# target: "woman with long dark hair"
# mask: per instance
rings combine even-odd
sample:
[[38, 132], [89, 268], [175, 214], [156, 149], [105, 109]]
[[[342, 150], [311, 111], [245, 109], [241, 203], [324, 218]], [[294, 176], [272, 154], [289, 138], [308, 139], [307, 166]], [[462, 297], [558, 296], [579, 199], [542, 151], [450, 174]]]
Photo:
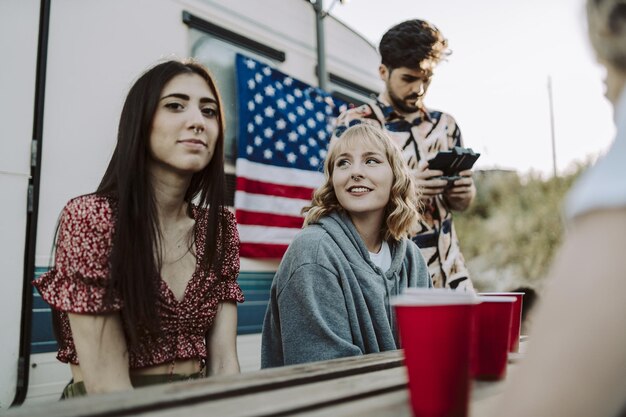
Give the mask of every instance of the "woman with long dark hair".
[[33, 283], [54, 310], [59, 345], [58, 360], [71, 364], [73, 382], [64, 390], [64, 397], [127, 389], [136, 386], [199, 377], [209, 374], [239, 373], [236, 346], [236, 302], [243, 302], [243, 294], [236, 281], [239, 272], [238, 239], [234, 217], [224, 206], [224, 122], [219, 93], [213, 80], [203, 65], [193, 62], [168, 61], [155, 66], [143, 74], [130, 89], [121, 114], [116, 149], [96, 193], [74, 198], [65, 206], [59, 224], [54, 267]]

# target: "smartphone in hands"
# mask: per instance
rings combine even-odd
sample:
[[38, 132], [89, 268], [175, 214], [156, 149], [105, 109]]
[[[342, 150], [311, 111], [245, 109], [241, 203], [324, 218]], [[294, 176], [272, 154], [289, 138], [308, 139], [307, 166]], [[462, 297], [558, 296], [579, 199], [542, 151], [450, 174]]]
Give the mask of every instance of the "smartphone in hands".
[[458, 174], [461, 172], [472, 168], [477, 159], [480, 157], [480, 153], [475, 153], [471, 148], [455, 147], [454, 149], [447, 151], [439, 151], [436, 156], [428, 162], [429, 169], [442, 171], [443, 175], [437, 178], [448, 180], [448, 188], [457, 180], [462, 177]]

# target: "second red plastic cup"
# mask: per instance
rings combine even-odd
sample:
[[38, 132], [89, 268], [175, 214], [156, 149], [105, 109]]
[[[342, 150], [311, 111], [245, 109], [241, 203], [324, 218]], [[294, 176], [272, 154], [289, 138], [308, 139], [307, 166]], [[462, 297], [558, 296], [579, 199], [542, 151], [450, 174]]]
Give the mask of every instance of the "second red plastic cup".
[[511, 296], [517, 298], [513, 306], [509, 345], [509, 352], [519, 352], [519, 345], [521, 329], [521, 317], [524, 292], [486, 292], [484, 293], [479, 293], [478, 296]]
[[481, 302], [476, 307], [474, 318], [474, 340], [472, 360], [472, 375], [475, 379], [486, 380], [500, 380], [505, 378], [506, 374], [509, 345], [511, 323], [513, 308], [516, 298], [512, 297], [491, 297], [479, 297]]

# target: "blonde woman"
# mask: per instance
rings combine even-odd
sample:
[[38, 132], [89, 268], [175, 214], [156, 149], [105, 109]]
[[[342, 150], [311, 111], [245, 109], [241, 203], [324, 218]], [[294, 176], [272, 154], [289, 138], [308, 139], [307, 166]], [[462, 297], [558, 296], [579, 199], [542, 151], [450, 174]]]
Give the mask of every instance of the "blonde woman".
[[361, 124], [350, 128], [332, 144], [325, 162], [325, 183], [315, 192], [311, 206], [305, 208], [305, 228], [293, 241], [280, 264], [271, 289], [270, 303], [265, 317], [262, 339], [262, 368], [271, 367], [393, 350], [399, 347], [393, 312], [388, 299], [408, 287], [432, 287], [426, 264], [417, 246], [406, 238], [419, 219], [415, 186], [399, 150], [386, 133], [377, 127]]
[[606, 68], [606, 96], [613, 106], [617, 132], [614, 142], [606, 155], [579, 180], [570, 193], [566, 208], [568, 232], [553, 268], [550, 286], [533, 321], [535, 325], [531, 334], [529, 352], [508, 388], [495, 416], [572, 417], [609, 417], [626, 416], [626, 226], [626, 90], [626, 0], [587, 0], [587, 13], [590, 38], [599, 62]]

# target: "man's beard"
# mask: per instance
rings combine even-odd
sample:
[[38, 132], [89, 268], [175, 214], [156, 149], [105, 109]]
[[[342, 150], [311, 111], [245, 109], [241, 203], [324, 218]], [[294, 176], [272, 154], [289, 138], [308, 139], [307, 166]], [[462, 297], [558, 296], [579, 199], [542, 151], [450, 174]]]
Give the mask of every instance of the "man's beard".
[[[389, 86], [387, 86], [388, 93], [392, 106], [398, 111], [404, 114], [408, 114], [413, 113], [419, 110], [418, 104], [419, 102], [419, 95], [415, 94], [410, 95], [402, 99], [393, 93], [389, 88]], [[415, 105], [411, 105], [407, 104], [407, 100], [416, 100]]]

